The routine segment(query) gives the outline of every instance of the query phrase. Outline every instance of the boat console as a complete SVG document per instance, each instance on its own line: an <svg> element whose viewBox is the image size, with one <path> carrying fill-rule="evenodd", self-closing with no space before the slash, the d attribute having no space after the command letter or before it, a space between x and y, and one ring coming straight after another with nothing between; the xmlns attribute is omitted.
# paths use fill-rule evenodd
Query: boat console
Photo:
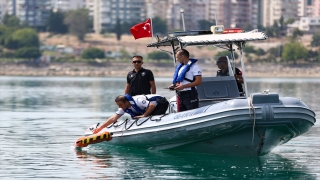
<svg viewBox="0 0 320 180"><path fill-rule="evenodd" d="M232 76L219 76L217 77L203 77L201 85L197 86L198 95L199 99L199 106L201 107L212 104L214 103L223 101L240 97L240 94L238 90L237 84L234 77Z"/></svg>

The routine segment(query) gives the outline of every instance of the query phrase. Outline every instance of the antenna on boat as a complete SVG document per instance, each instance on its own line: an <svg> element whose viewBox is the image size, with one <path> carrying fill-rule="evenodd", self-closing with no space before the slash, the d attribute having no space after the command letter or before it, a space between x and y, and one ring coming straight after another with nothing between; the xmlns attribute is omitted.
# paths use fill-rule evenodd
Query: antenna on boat
<svg viewBox="0 0 320 180"><path fill-rule="evenodd" d="M215 23L217 27L217 22L216 11L214 11L215 15Z"/></svg>
<svg viewBox="0 0 320 180"><path fill-rule="evenodd" d="M182 8L180 8L180 11L182 19L183 26L183 30L186 31L185 27L184 14L184 9Z"/></svg>

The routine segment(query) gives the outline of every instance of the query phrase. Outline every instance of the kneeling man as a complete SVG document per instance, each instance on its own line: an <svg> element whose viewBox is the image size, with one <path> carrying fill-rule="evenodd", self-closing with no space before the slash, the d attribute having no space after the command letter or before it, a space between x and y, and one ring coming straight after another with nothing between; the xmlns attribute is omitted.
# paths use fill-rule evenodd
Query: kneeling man
<svg viewBox="0 0 320 180"><path fill-rule="evenodd" d="M119 108L115 115L114 115L108 119L100 126L96 129L94 130L94 134L99 132L104 128L115 122L125 113L126 113L130 114L132 118L139 118L146 117L152 115L158 115L165 114L166 111L168 107L169 103L166 98L163 97L155 94L131 96L127 94L125 96L121 95L116 98L115 101Z"/></svg>

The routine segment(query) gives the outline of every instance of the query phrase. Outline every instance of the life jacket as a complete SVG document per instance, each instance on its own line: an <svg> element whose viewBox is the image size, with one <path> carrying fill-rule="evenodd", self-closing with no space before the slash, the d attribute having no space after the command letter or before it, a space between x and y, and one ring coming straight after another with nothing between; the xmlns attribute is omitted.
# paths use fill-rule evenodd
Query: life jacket
<svg viewBox="0 0 320 180"><path fill-rule="evenodd" d="M187 63L185 67L180 74L181 75L177 75L179 74L179 71L184 64L182 63L179 64L176 69L173 77L173 82L171 83L176 84L178 82L182 82L184 80L188 80L186 81L193 82L194 80L195 79L191 80L187 78L185 78L186 73L189 71L191 66L199 60L194 59L190 59L188 63Z"/></svg>
<svg viewBox="0 0 320 180"><path fill-rule="evenodd" d="M145 110L140 109L137 105L133 98L130 95L126 94L125 96L128 100L131 105L136 112L133 111L129 108L125 109L124 111L129 114L130 114L132 118L134 117L145 113ZM155 101L159 98L162 98L162 96L154 96L150 98L149 99L146 95L145 98L146 96L146 100L151 101ZM139 113L136 113L137 112Z"/></svg>

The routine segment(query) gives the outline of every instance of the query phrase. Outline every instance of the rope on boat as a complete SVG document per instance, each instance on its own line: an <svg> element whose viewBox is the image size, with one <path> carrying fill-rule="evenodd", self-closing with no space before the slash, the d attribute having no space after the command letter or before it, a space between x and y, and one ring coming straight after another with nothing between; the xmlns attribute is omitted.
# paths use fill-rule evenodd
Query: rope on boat
<svg viewBox="0 0 320 180"><path fill-rule="evenodd" d="M253 127L252 142L252 148L254 145L254 132L256 131L260 138L260 142L256 149L262 146L263 144L264 136L261 135L258 131L256 124L256 115L255 108L252 102L252 98L251 96L249 103L250 106L249 111L250 119L252 122L251 111L250 109L254 110L253 111Z"/></svg>
<svg viewBox="0 0 320 180"><path fill-rule="evenodd" d="M124 123L125 125L125 130L129 130L133 125L135 122L137 126L139 126L143 124L149 120L152 121L158 121L162 120L163 117L169 114L170 113L165 113L167 114L164 114L157 119L153 120L152 117L154 116L150 116L144 120L144 121L139 124L138 125L138 121L140 118L139 119L135 119L133 123L132 122L128 128L127 125L130 120L128 118L125 120L120 124L116 124L117 122L117 121L113 123L109 126L107 128L115 127L116 128L122 126Z"/></svg>
<svg viewBox="0 0 320 180"><path fill-rule="evenodd" d="M249 102L250 107L249 110L250 120L252 120L251 113L251 108L253 111L253 116L254 116L253 120L253 124L252 139L252 146L253 148L254 140L254 133L255 123L256 117L255 108L252 102L252 97Z"/></svg>
<svg viewBox="0 0 320 180"><path fill-rule="evenodd" d="M150 119L150 121L159 121L165 116L169 115L169 113L165 113L167 114L163 114L163 115L158 118L160 119L156 119L154 120Z"/></svg>
<svg viewBox="0 0 320 180"><path fill-rule="evenodd" d="M141 125L150 119L151 119L152 116L149 116L149 117L145 119L142 123L138 124L138 121L136 119L136 125L139 126Z"/></svg>

